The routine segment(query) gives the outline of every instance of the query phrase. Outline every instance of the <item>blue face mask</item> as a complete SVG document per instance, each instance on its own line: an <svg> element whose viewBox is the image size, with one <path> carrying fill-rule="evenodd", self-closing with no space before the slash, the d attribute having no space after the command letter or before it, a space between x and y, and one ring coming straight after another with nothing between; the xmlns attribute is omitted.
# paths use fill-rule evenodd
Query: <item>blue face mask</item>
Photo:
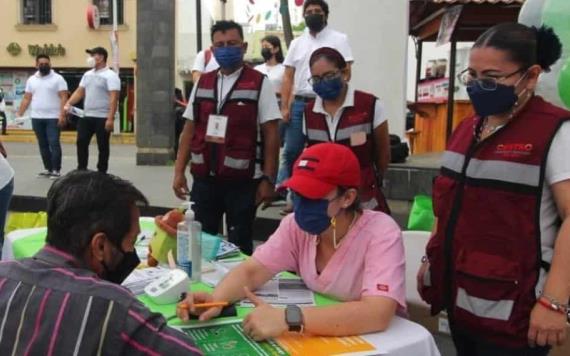
<svg viewBox="0 0 570 356"><path fill-rule="evenodd" d="M313 235L318 235L324 232L331 224L331 219L328 215L327 212L329 201L325 199L308 199L293 193L294 217L296 222L303 231Z"/></svg>
<svg viewBox="0 0 570 356"><path fill-rule="evenodd" d="M515 92L515 87L499 84L495 90L485 90L476 82L475 82L467 87L467 91L475 111L480 117L484 117L506 113L513 109L514 106L518 100L518 97Z"/></svg>
<svg viewBox="0 0 570 356"><path fill-rule="evenodd" d="M243 59L243 52L242 47L230 46L220 47L214 49L214 56L216 60L219 64L221 68L228 69L233 69L238 67L241 63Z"/></svg>
<svg viewBox="0 0 570 356"><path fill-rule="evenodd" d="M313 89L318 96L325 100L333 100L337 99L340 95L342 91L343 87L343 82L340 76L333 79L322 80L317 83L313 84Z"/></svg>

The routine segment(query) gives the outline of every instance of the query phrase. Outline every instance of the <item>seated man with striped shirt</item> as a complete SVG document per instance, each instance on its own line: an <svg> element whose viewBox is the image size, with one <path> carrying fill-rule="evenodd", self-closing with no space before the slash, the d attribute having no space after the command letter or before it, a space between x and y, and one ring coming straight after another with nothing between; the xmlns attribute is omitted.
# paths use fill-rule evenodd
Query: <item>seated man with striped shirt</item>
<svg viewBox="0 0 570 356"><path fill-rule="evenodd" d="M47 245L32 258L0 263L0 355L132 355L137 354L160 355L196 355L201 353L187 336L167 326L163 317L150 311L120 284L139 262L133 246L139 233L139 205L148 203L144 195L131 184L114 176L95 172L75 171L57 180L48 192L47 205L48 224Z"/></svg>

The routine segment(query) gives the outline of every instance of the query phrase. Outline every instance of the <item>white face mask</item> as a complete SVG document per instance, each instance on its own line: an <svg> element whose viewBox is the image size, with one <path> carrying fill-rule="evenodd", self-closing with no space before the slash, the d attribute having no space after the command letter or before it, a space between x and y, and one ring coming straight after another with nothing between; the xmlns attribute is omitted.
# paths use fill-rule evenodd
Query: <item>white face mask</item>
<svg viewBox="0 0 570 356"><path fill-rule="evenodd" d="M94 57L88 57L86 61L88 67L90 68L94 68L96 65L96 61Z"/></svg>

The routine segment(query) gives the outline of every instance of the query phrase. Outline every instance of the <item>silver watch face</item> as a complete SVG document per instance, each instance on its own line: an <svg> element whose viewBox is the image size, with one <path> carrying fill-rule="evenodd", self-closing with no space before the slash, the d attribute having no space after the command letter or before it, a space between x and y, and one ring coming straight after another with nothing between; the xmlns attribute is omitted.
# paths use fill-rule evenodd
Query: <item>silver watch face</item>
<svg viewBox="0 0 570 356"><path fill-rule="evenodd" d="M292 325L302 325L303 320L302 315L301 309L298 307L292 307L290 306L286 308L286 320L287 324Z"/></svg>

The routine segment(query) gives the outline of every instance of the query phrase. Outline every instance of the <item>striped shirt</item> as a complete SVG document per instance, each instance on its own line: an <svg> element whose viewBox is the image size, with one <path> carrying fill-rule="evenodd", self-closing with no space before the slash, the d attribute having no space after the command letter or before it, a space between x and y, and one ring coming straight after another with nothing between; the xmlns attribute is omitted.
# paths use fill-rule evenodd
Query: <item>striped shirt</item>
<svg viewBox="0 0 570 356"><path fill-rule="evenodd" d="M197 349L186 335L167 326L164 318L159 314L153 313L134 297L130 291L123 287L100 279L96 274L84 267L74 257L47 245L32 258L15 261L0 262L0 355L170 355L202 355L201 351Z"/></svg>

